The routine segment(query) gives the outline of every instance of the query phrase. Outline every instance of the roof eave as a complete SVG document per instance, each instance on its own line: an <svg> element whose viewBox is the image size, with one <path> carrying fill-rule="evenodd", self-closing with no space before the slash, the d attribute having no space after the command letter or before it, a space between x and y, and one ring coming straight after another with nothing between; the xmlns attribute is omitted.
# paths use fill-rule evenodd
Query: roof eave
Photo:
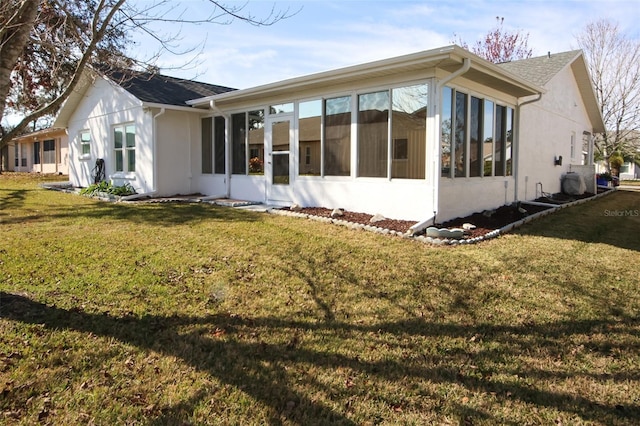
<svg viewBox="0 0 640 426"><path fill-rule="evenodd" d="M586 108L587 113L592 124L594 133L601 133L605 132L606 128L592 82L584 56L581 54L571 63L571 67L577 82L580 93Z"/></svg>
<svg viewBox="0 0 640 426"><path fill-rule="evenodd" d="M436 68L442 68L449 71L459 67L465 58L470 58L473 70L489 77L497 85L498 80L504 82L508 90L516 91L519 97L532 95L544 92L543 89L499 68L495 65L455 45L441 48L363 64L292 78L269 84L234 91L187 101L187 105L207 108L210 101L223 102L228 100L239 101L245 99L275 96L295 90L342 82L357 81L364 78L385 75L390 75L396 72L419 69Z"/></svg>
<svg viewBox="0 0 640 426"><path fill-rule="evenodd" d="M201 113L205 111L203 111L188 105L182 106L176 105L142 101L142 107L145 108L167 109L172 110L179 111L196 112Z"/></svg>

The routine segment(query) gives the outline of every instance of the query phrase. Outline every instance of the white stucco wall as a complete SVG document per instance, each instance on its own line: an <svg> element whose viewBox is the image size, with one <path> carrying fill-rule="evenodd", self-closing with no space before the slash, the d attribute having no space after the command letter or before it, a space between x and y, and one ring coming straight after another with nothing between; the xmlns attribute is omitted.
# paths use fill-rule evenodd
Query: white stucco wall
<svg viewBox="0 0 640 426"><path fill-rule="evenodd" d="M507 177L462 178L441 178L439 192L439 205L437 222L441 222L458 217L463 217L473 213L495 208L513 202L515 198L514 188L515 178Z"/></svg>
<svg viewBox="0 0 640 426"><path fill-rule="evenodd" d="M92 171L98 158L105 159L106 178L118 185L129 183L139 193L155 192L159 196L193 193L191 178L192 172L191 166L192 148L199 145L200 137L199 111L192 112L167 108L162 112L160 107L146 108L142 102L118 86L114 85L103 79L98 79L89 89L69 120L69 169L71 183L75 186L85 187L93 183ZM113 133L114 125L135 123L136 131L136 171L131 173L115 171L115 159ZM79 132L89 129L91 136L91 153L84 156L80 154ZM154 168L157 174L154 182Z"/></svg>
<svg viewBox="0 0 640 426"><path fill-rule="evenodd" d="M542 97L540 101L521 107L518 172L518 199L523 200L530 200L535 198L540 195L540 183L545 193L556 193L561 191L561 176L570 171L572 164L577 165L581 164L582 139L584 131L592 132L591 125L570 67L567 67L550 80L545 87L548 91ZM575 157L571 159L571 137L574 133L576 140ZM555 165L554 160L562 155L562 165Z"/></svg>
<svg viewBox="0 0 640 426"><path fill-rule="evenodd" d="M158 181L156 186L157 195L166 196L198 192L197 188L192 187L192 165L191 160L193 147L199 145L200 137L200 127L198 115L184 111L165 110L164 114L158 116L156 120L157 160ZM159 110L154 110L154 114L159 114Z"/></svg>
<svg viewBox="0 0 640 426"><path fill-rule="evenodd" d="M150 190L152 182L152 171L148 160L151 154L151 116L143 111L141 102L118 86L114 85L103 79L99 78L87 91L68 121L69 147L69 175L72 185L80 187L85 187L93 183L92 171L98 158L104 159L107 179L115 178L120 183L129 182L139 192L146 192ZM136 127L136 172L128 175L115 173L115 161L113 149L113 127L118 124L135 123ZM81 155L80 146L80 131L89 129L91 136L91 146L89 155Z"/></svg>

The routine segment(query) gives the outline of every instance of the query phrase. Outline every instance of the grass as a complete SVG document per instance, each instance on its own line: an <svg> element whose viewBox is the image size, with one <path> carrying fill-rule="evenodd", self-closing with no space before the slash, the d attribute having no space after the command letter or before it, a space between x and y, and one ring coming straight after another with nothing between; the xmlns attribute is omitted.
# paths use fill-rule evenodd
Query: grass
<svg viewBox="0 0 640 426"><path fill-rule="evenodd" d="M438 249L415 242L309 221L200 204L114 204L38 188L39 177L7 173L0 176L0 379L0 423L13 424L276 424L297 425L320 424L635 424L640 417L640 238L640 193L623 191L555 213L522 227L517 232L474 246Z"/></svg>

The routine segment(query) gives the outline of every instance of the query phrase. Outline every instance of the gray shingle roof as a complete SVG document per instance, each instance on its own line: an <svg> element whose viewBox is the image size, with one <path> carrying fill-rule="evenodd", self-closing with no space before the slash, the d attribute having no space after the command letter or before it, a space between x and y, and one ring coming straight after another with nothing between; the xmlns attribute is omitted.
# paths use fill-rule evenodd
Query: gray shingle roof
<svg viewBox="0 0 640 426"><path fill-rule="evenodd" d="M117 71L113 71L108 73L109 78L129 92L141 101L168 105L187 106L186 101L236 90L232 88L205 83L171 77L159 74L147 73L133 73Z"/></svg>
<svg viewBox="0 0 640 426"><path fill-rule="evenodd" d="M580 50L575 50L566 52L558 53L532 58L502 63L497 65L509 72L526 80L541 86L543 86L563 68L574 61L581 52Z"/></svg>

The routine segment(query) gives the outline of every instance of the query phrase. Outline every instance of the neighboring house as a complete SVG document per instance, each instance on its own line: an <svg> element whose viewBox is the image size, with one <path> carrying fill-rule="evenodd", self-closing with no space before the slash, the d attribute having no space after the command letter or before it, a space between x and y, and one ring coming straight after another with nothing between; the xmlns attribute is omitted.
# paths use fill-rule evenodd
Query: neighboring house
<svg viewBox="0 0 640 426"><path fill-rule="evenodd" d="M69 157L70 161L69 179L73 186L84 187L94 183L97 167L97 160L103 160L105 176L119 186L128 183L140 193L164 195L192 192L191 178L192 170L197 168L191 150L200 146L201 134L201 116L207 112L186 105L187 100L221 93L234 89L154 74L111 72L108 77L91 69L83 74L81 83L60 110L54 125L67 127L70 141Z"/></svg>
<svg viewBox="0 0 640 426"><path fill-rule="evenodd" d="M68 124L71 141L71 180L82 187L91 183L89 162L105 157L108 175L116 182L127 180L139 191L164 195L195 193L282 205L336 207L417 221L441 221L520 200L534 199L539 183L545 192L559 192L562 174L577 170L593 179L592 136L604 128L582 53L578 51L498 65L489 62L455 45L235 91L225 89L209 95L193 96L184 103L162 108L157 101L143 101L114 83L100 78L80 91L85 98L66 102L55 124ZM118 153L127 132L127 123L135 123L135 171L120 170L128 157ZM82 133L90 132L91 156L81 157ZM588 153L586 172L581 170L583 145Z"/></svg>
<svg viewBox="0 0 640 426"><path fill-rule="evenodd" d="M16 137L9 143L3 153L3 170L22 172L32 172L52 174L68 174L69 167L68 144L68 140L66 129L53 127L48 129L33 132Z"/></svg>
<svg viewBox="0 0 640 426"><path fill-rule="evenodd" d="M640 163L636 162L625 162L620 168L620 172L619 176L620 180L636 180L640 179Z"/></svg>

